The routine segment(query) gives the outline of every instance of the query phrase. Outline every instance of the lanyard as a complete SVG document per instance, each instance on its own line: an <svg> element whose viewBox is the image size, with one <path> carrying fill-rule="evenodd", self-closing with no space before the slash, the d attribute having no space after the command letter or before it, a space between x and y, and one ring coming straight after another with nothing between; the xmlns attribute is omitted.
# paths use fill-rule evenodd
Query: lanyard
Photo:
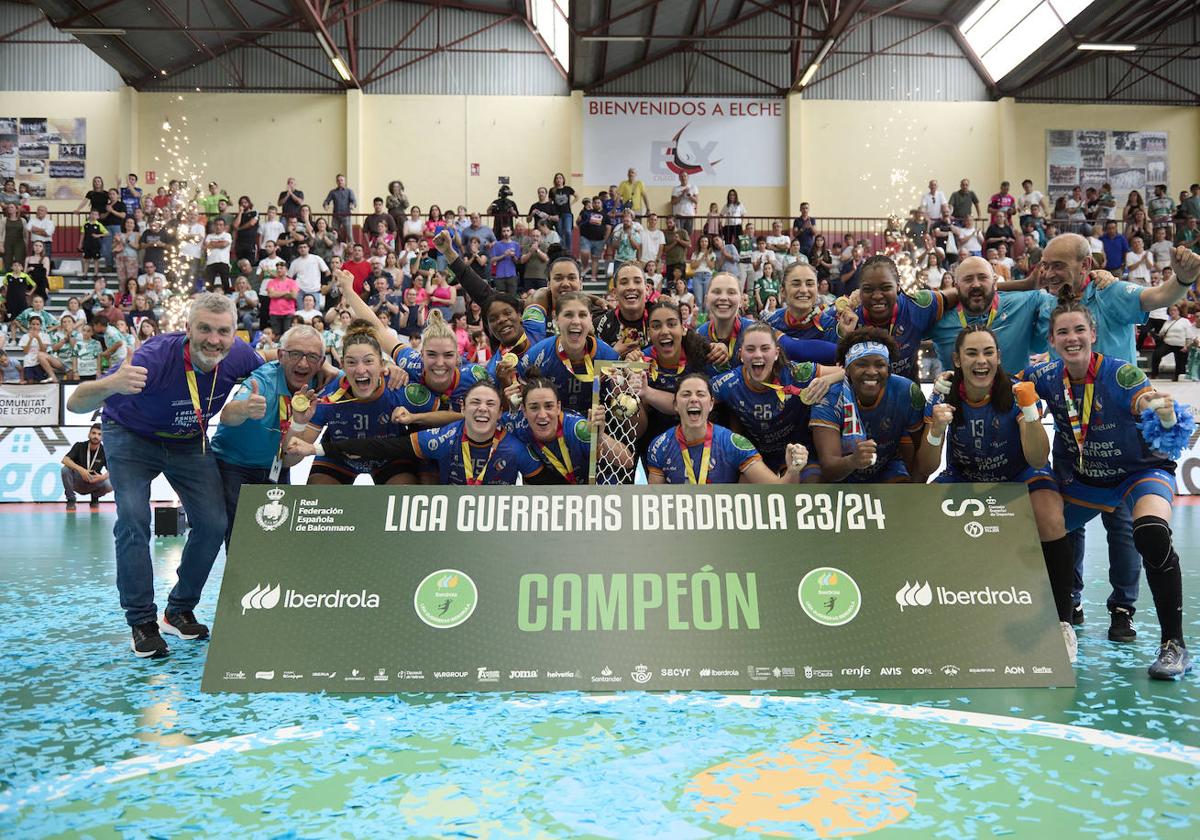
<svg viewBox="0 0 1200 840"><path fill-rule="evenodd" d="M87 450L88 456L86 460L86 469L89 473L93 472L93 467L99 455L101 447L98 445L94 453L93 454L89 446Z"/></svg>
<svg viewBox="0 0 1200 840"><path fill-rule="evenodd" d="M196 372L191 360L190 343L185 338L183 354L187 384L194 411L200 428L200 434L203 454L206 450L206 443L207 433L205 417L200 405L200 398L198 388ZM212 382L207 406L210 413L219 369L219 362L212 372Z"/></svg>
<svg viewBox="0 0 1200 840"><path fill-rule="evenodd" d="M507 353L511 352L517 355L523 355L530 345L527 333L522 333L521 339L509 348L501 345L497 355L502 357Z"/></svg>
<svg viewBox="0 0 1200 840"><path fill-rule="evenodd" d="M426 373L422 371L421 381L430 391L437 395L438 404L436 409L440 411L451 410L451 406L453 395L459 384L461 377L461 369L455 367L451 382L444 391L439 391L431 386L425 379Z"/></svg>
<svg viewBox="0 0 1200 840"><path fill-rule="evenodd" d="M986 323L986 327L990 328L997 315L999 306L999 292L995 292L992 301L988 317ZM965 317L963 304L959 303L956 309L961 326L965 329L968 325L967 317Z"/></svg>
<svg viewBox="0 0 1200 840"><path fill-rule="evenodd" d="M713 436L713 424L708 422L704 440L699 475L698 479L694 470L690 454L690 449L686 440L681 426L676 428L676 436L684 466L688 484L707 484Z"/></svg>
<svg viewBox="0 0 1200 840"><path fill-rule="evenodd" d="M564 436L562 415L559 416L556 438L558 449L562 457L561 461L545 446L540 443L536 443L540 453L553 468L562 475L569 484L576 484L576 478L572 461Z"/></svg>
<svg viewBox="0 0 1200 840"><path fill-rule="evenodd" d="M471 454L471 445L466 435L465 422L462 428L460 440L465 477L467 485L481 485L484 481L487 469L498 445L505 435L503 430L497 429L486 460L478 478L474 478L474 466Z"/></svg>
<svg viewBox="0 0 1200 840"><path fill-rule="evenodd" d="M809 313L804 319L798 321L793 318L790 310L785 309L784 320L786 328L806 328L815 326L823 314L824 310L824 306L814 306Z"/></svg>
<svg viewBox="0 0 1200 840"><path fill-rule="evenodd" d="M650 369L649 376L652 381L657 381L659 377L659 371L660 367L658 359L658 353L657 348L651 348L651 354L646 358L650 365ZM685 370L687 363L686 357L681 349L678 363L674 372L676 376L681 375Z"/></svg>
<svg viewBox="0 0 1200 840"><path fill-rule="evenodd" d="M889 334L893 333L898 318L899 310L899 300L893 305L893 311L887 329ZM877 326L867 319L864 307L860 305L858 312L860 324L868 326Z"/></svg>
<svg viewBox="0 0 1200 840"><path fill-rule="evenodd" d="M777 382L763 382L762 386L775 392L779 400L781 405L785 404L787 399L791 396L802 394L802 389L794 385L785 385Z"/></svg>
<svg viewBox="0 0 1200 840"><path fill-rule="evenodd" d="M569 358L563 346L561 337L557 340L556 351L559 359L568 372L582 382L593 382L594 376L593 359L598 348L591 336L586 339L583 361L585 368L584 375L576 372L574 363Z"/></svg>
<svg viewBox="0 0 1200 840"><path fill-rule="evenodd" d="M732 365L734 362L734 353L741 327L741 317L735 314L730 336L726 344L728 351L728 364ZM714 341L721 341L717 335L716 326L715 322L711 322L710 333L710 339Z"/></svg>
<svg viewBox="0 0 1200 840"><path fill-rule="evenodd" d="M1084 444L1089 430L1094 394L1094 383L1103 355L1093 352L1085 377L1082 413L1078 408L1073 395L1071 379L1065 363L1063 369L1064 395L1074 438L1077 445L1079 466L1082 470L1084 458Z"/></svg>

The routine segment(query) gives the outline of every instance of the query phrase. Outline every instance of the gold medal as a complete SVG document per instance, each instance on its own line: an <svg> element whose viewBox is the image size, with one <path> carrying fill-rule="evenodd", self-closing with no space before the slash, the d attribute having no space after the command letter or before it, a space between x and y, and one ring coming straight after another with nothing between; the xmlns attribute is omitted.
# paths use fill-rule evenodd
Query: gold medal
<svg viewBox="0 0 1200 840"><path fill-rule="evenodd" d="M506 366L514 368L518 365L519 359L515 353L510 352L503 355L501 362Z"/></svg>
<svg viewBox="0 0 1200 840"><path fill-rule="evenodd" d="M301 393L294 396L291 401L292 407L294 412L304 413L310 408L311 402L308 396Z"/></svg>

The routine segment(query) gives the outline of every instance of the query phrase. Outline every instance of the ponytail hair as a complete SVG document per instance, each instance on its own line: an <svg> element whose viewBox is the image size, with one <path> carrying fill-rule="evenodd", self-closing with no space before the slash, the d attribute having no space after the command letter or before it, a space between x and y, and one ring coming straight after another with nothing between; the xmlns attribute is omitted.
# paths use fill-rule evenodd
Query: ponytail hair
<svg viewBox="0 0 1200 840"><path fill-rule="evenodd" d="M560 400L555 383L543 374L539 366L534 365L529 367L526 371L523 384L521 390L523 405L530 392L537 389L550 389L555 395L556 399Z"/></svg>
<svg viewBox="0 0 1200 840"><path fill-rule="evenodd" d="M426 325L422 332L422 347L431 339L439 339L443 338L453 340L457 345L457 337L450 326L445 320L442 311L433 308L429 313Z"/></svg>
<svg viewBox="0 0 1200 840"><path fill-rule="evenodd" d="M375 325L370 321L361 318L352 320L348 326L343 339L341 352L343 356L347 353L350 347L361 345L368 345L379 354L382 359L383 355L382 349L375 330Z"/></svg>
<svg viewBox="0 0 1200 840"><path fill-rule="evenodd" d="M1011 411L1014 400L1011 380L1003 367L1003 359L999 358L1002 363L998 366L989 396L991 406L1000 414L1005 414ZM953 370L950 391L944 398L946 403L955 409L951 426L960 426L966 423L963 408L964 373L961 365L954 365ZM993 331L984 324L972 324L961 330L955 341L954 353L959 354L967 336L978 333L985 333L990 335L999 355L999 344Z"/></svg>
<svg viewBox="0 0 1200 840"><path fill-rule="evenodd" d="M1058 306L1051 312L1049 330L1053 332L1054 324L1058 317L1070 313L1082 313L1093 331L1097 328L1094 316L1090 309L1082 302L1077 292L1070 283L1065 283L1057 292Z"/></svg>

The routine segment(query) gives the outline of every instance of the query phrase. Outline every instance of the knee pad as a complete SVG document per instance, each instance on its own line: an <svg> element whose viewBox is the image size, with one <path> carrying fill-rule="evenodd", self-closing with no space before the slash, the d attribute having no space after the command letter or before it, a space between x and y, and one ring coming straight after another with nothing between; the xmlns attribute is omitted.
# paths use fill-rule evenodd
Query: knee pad
<svg viewBox="0 0 1200 840"><path fill-rule="evenodd" d="M1133 538L1135 546L1147 568L1157 571L1167 571L1178 565L1178 556L1173 548L1171 538L1171 529L1166 521L1157 516L1142 516L1133 521Z"/></svg>

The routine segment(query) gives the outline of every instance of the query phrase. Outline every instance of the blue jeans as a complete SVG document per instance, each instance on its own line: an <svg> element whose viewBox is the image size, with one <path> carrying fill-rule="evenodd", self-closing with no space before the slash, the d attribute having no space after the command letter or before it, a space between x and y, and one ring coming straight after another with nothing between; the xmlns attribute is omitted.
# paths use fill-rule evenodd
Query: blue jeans
<svg viewBox="0 0 1200 840"><path fill-rule="evenodd" d="M565 254L570 255L573 253L573 214L569 212L564 212L559 214L559 219L557 223L557 232L560 238L562 247Z"/></svg>
<svg viewBox="0 0 1200 840"><path fill-rule="evenodd" d="M132 626L157 619L157 609L154 599L154 571L150 554L151 520L150 494L153 478L164 475L183 503L190 527L177 572L178 580L168 596L167 611L173 613L194 610L226 532L226 515L221 480L212 451L202 452L199 441L176 442L143 437L118 424L105 421L103 428L105 450L117 507L117 520L113 530L117 562L117 586L128 625Z"/></svg>
<svg viewBox="0 0 1200 840"><path fill-rule="evenodd" d="M1132 533L1132 515L1127 505L1118 506L1112 513L1102 513L1101 518L1106 531L1109 550L1109 578L1112 590L1107 600L1107 607L1110 612L1119 606L1133 614L1138 595L1141 559L1134 545ZM1074 571L1073 600L1077 606L1080 602L1083 585L1083 568L1085 548L1085 529L1081 528L1072 533L1075 561Z"/></svg>
<svg viewBox="0 0 1200 840"><path fill-rule="evenodd" d="M706 311L705 300L707 292L712 276L710 272L704 271L695 273L692 278L692 291L696 300L696 309L702 312Z"/></svg>
<svg viewBox="0 0 1200 840"><path fill-rule="evenodd" d="M111 271L114 267L113 246L113 232L110 231L106 236L100 238L101 256L107 269Z"/></svg>
<svg viewBox="0 0 1200 840"><path fill-rule="evenodd" d="M269 468L249 467L238 465L217 459L217 464L223 489L223 495L227 521L224 538L227 555L229 548L241 487L247 484L271 484ZM289 484L288 472L286 469L281 471L279 484Z"/></svg>

